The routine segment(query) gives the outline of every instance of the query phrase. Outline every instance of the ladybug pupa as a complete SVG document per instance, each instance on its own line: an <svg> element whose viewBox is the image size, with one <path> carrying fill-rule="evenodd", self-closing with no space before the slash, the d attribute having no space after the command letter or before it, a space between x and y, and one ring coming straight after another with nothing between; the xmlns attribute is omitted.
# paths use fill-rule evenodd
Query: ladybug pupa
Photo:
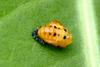
<svg viewBox="0 0 100 67"><path fill-rule="evenodd" d="M72 43L72 35L67 28L64 27L64 25L62 25L59 21L55 20L50 23L46 25L42 26L34 31L33 31L32 35L34 39L43 44L48 44L58 47L62 47L63 48Z"/></svg>

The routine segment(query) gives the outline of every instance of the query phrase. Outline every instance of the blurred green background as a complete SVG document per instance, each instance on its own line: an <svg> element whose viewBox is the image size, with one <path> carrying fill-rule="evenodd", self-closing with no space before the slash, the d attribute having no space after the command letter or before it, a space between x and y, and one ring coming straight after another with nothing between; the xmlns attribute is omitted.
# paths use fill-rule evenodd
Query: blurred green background
<svg viewBox="0 0 100 67"><path fill-rule="evenodd" d="M84 35L82 35L81 25L85 23L80 23L79 17L77 9L77 1L79 0L0 0L0 67L90 67L88 66L87 66L89 62L87 63L85 59L86 59L85 50L84 52L85 47L84 46L83 39ZM73 35L73 43L67 47L63 49L57 48L50 46L41 44L36 41L32 38L32 31L36 29L36 28L40 26L48 23L55 19L56 19L62 22L65 26L69 28ZM99 5L100 1L98 0L94 0L93 3L93 5L95 9L96 17L95 15L96 21L96 29L94 29L98 31L98 38L97 42L100 43L100 32L99 28L100 24L100 18L99 20L100 14L100 9ZM98 49L100 49L100 46L97 44L98 45ZM100 59L100 54L98 54L99 59ZM88 39L87 40L88 42ZM99 62L100 60L98 61Z"/></svg>

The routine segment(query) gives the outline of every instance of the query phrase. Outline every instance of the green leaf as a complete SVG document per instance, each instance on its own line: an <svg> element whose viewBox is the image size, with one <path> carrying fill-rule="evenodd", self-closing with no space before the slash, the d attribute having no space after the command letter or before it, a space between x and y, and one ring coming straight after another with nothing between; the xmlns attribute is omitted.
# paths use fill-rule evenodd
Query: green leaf
<svg viewBox="0 0 100 67"><path fill-rule="evenodd" d="M100 65L99 63L100 59L100 48L99 44L100 42L99 33L100 35L99 27L100 23L98 22L100 21L99 18L100 13L98 12L100 11L98 5L99 7L99 0L91 1L93 0L15 0L17 1L9 0L1 0L0 3L0 67L99 67ZM67 27L70 29L73 35L73 43L65 48L63 49L57 48L52 46L46 45L41 44L34 40L32 36L32 32L38 27L48 23L55 19L56 19L60 21Z"/></svg>

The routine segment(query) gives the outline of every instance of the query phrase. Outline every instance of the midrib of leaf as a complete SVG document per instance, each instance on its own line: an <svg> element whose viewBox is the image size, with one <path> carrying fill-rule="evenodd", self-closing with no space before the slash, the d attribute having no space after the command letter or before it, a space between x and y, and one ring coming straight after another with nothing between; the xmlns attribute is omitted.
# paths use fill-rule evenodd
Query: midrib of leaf
<svg viewBox="0 0 100 67"><path fill-rule="evenodd" d="M99 61L98 63L99 59L99 55L98 57L99 53L98 44L99 44L97 40L98 40L97 32L96 27L95 23L96 24L95 14L94 9L93 5L94 7L93 2L93 0L77 0L77 4L79 19L81 24L80 28L81 26L81 31L83 39L83 46L84 44L83 49L85 57L86 67L99 67Z"/></svg>

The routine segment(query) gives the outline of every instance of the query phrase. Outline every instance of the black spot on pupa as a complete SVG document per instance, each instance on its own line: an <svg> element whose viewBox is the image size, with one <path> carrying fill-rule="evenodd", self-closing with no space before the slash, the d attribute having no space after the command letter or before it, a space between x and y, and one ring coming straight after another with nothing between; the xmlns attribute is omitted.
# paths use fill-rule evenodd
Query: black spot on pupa
<svg viewBox="0 0 100 67"><path fill-rule="evenodd" d="M51 24L50 27L52 27Z"/></svg>
<svg viewBox="0 0 100 67"><path fill-rule="evenodd" d="M56 36L56 33L54 33L53 36Z"/></svg>
<svg viewBox="0 0 100 67"><path fill-rule="evenodd" d="M66 29L63 30L66 32Z"/></svg>
<svg viewBox="0 0 100 67"><path fill-rule="evenodd" d="M66 36L64 36L63 39L66 39Z"/></svg>
<svg viewBox="0 0 100 67"><path fill-rule="evenodd" d="M59 27L58 29L60 29Z"/></svg>
<svg viewBox="0 0 100 67"><path fill-rule="evenodd" d="M55 25L54 28L57 28Z"/></svg>
<svg viewBox="0 0 100 67"><path fill-rule="evenodd" d="M50 31L49 34L50 35L51 35Z"/></svg>

